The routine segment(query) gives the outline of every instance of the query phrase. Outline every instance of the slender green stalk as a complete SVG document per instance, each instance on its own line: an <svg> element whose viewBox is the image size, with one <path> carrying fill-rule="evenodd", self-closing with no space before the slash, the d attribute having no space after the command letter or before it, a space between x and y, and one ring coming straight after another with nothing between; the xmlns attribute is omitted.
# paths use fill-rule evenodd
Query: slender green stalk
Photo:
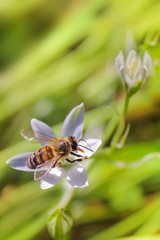
<svg viewBox="0 0 160 240"><path fill-rule="evenodd" d="M66 190L64 194L63 195L63 196L59 202L49 213L49 215L53 213L57 208L66 208L69 204L72 199L73 196L75 191L74 187L70 187L69 184L66 188Z"/></svg>
<svg viewBox="0 0 160 240"><path fill-rule="evenodd" d="M126 118L127 110L128 110L129 102L130 99L128 95L126 95L124 107L123 114L124 120Z"/></svg>

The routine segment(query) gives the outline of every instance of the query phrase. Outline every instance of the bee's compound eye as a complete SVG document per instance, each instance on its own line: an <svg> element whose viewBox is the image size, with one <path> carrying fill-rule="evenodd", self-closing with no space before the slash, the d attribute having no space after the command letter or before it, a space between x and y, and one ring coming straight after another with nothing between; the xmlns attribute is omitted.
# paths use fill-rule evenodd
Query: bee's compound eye
<svg viewBox="0 0 160 240"><path fill-rule="evenodd" d="M72 144L72 150L75 151L77 150L78 146L77 142L73 141Z"/></svg>
<svg viewBox="0 0 160 240"><path fill-rule="evenodd" d="M72 149L74 151L76 151L78 148L78 144L76 138L72 136L70 136L69 139L71 143Z"/></svg>

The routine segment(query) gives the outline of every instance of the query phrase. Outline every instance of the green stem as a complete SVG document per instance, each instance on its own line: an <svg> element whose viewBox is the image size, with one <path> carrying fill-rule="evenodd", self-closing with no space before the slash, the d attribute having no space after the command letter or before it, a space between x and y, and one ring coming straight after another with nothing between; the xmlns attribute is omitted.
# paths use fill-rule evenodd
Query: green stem
<svg viewBox="0 0 160 240"><path fill-rule="evenodd" d="M69 185L68 186L64 188L66 188L64 195L63 193L63 196L56 206L56 207L53 208L49 213L49 215L53 213L57 208L64 208L68 207L68 206L70 203L75 193L75 188ZM88 164L86 166L86 170L88 170L93 163L93 160L92 162L88 162Z"/></svg>
<svg viewBox="0 0 160 240"><path fill-rule="evenodd" d="M71 201L75 191L75 188L70 186L69 185L66 189L66 191L63 196L61 200L58 204L58 208L66 208L69 204Z"/></svg>
<svg viewBox="0 0 160 240"><path fill-rule="evenodd" d="M66 190L64 194L63 195L63 196L56 206L52 208L49 212L49 216L50 215L55 212L57 208L66 208L69 204L71 201L75 191L74 187L72 187L68 186L67 188L66 186Z"/></svg>
<svg viewBox="0 0 160 240"><path fill-rule="evenodd" d="M128 95L126 95L126 97L124 107L123 114L124 120L126 117L126 116L128 108L129 102L130 99Z"/></svg>

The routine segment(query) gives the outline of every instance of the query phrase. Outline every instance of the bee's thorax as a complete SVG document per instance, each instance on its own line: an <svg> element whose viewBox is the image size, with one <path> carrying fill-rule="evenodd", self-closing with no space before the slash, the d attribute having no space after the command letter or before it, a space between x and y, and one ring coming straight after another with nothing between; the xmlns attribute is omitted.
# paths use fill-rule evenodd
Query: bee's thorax
<svg viewBox="0 0 160 240"><path fill-rule="evenodd" d="M54 145L53 143L53 150L55 153L55 154L64 156L68 156L71 150L71 146L68 140L69 139L62 138L60 139L58 139Z"/></svg>

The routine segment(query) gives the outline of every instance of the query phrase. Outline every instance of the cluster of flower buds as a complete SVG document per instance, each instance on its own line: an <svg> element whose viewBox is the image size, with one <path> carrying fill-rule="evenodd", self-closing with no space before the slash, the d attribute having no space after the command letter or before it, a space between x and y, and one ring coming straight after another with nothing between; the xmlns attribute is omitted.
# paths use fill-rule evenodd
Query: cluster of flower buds
<svg viewBox="0 0 160 240"><path fill-rule="evenodd" d="M117 72L120 77L122 81L123 86L125 89L128 96L132 96L133 94L137 92L144 83L149 74L152 65L152 61L150 55L145 50L143 58L142 62L139 56L137 56L136 50L131 50L128 55L126 61L124 60L124 56L122 51L120 51L120 52L116 58L115 63Z"/></svg>

